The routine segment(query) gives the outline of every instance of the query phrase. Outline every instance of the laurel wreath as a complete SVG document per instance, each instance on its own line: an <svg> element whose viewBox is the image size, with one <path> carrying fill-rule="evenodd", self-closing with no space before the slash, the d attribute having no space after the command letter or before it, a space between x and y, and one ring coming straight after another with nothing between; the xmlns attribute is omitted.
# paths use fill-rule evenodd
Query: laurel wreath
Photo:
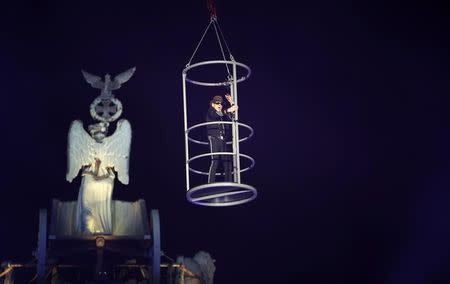
<svg viewBox="0 0 450 284"><path fill-rule="evenodd" d="M112 102L115 106L116 106L117 110L114 114L107 118L102 116L98 114L96 110L96 106L100 104L102 102L106 100L102 98L98 97L91 103L90 108L90 113L93 118L97 120L106 122L110 122L114 121L118 119L122 113L122 104L118 99L114 98L108 98L107 102L108 101Z"/></svg>

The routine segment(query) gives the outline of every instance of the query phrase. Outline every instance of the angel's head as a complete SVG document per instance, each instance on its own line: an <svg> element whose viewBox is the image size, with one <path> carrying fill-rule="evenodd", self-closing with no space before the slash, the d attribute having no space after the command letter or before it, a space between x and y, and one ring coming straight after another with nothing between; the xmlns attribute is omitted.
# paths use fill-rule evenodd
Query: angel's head
<svg viewBox="0 0 450 284"><path fill-rule="evenodd" d="M108 130L109 123L107 122L100 122L95 124L89 125L88 129L91 136L98 142L102 142L102 140L106 137Z"/></svg>

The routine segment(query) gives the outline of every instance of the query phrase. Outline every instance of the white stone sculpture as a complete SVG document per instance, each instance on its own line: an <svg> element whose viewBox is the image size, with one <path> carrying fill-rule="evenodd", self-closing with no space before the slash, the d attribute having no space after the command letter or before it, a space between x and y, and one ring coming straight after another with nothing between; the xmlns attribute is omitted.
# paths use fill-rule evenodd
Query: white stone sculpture
<svg viewBox="0 0 450 284"><path fill-rule="evenodd" d="M107 136L109 124L119 117L122 111L122 106L119 100L114 97L111 90L116 90L133 75L136 68L132 68L114 77L114 81L110 81L110 74L106 75L103 82L100 77L82 71L86 81L94 87L102 90L101 95L95 99L91 106L91 114L93 118L101 122L89 125L89 134L83 127L83 123L78 120L73 121L69 131L68 140L68 168L66 178L70 183L77 176L80 170L82 178L78 196L75 225L77 233L86 234L111 234L113 230L111 206L115 175L117 173L118 180L124 184L128 184L129 178L128 174L131 139L131 127L129 122L125 119L118 120L115 132L111 135Z"/></svg>
<svg viewBox="0 0 450 284"><path fill-rule="evenodd" d="M82 178L81 185L79 190L76 219L76 226L80 233L104 233L108 234L112 232L111 202L115 176L114 172L117 172L118 180L124 184L128 184L129 179L128 172L128 168L131 139L131 128L130 124L127 120L123 119L117 123L117 128L113 135L106 137L107 123L103 122L89 126L90 135L84 130L82 122L78 120L73 122L69 132L68 141L68 170L66 178L70 183L77 176L80 169Z"/></svg>

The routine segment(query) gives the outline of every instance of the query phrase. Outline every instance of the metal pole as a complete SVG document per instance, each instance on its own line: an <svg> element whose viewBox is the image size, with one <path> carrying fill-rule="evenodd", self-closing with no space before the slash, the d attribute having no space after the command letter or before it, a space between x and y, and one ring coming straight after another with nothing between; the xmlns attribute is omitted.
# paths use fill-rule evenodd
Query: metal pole
<svg viewBox="0 0 450 284"><path fill-rule="evenodd" d="M238 109L235 113L233 124L233 136L234 140L233 140L235 156L235 167L234 165L235 171L235 182L240 184L241 182L240 171L240 161L239 140L239 130L237 122L238 122ZM232 90L235 105L238 105L237 83L237 67L236 63L233 58L233 75L232 86L233 92Z"/></svg>
<svg viewBox="0 0 450 284"><path fill-rule="evenodd" d="M184 126L185 146L185 161L186 181L186 190L187 192L190 188L189 179L189 166L188 162L189 158L189 151L188 142L189 144L187 129L188 129L187 122L187 109L186 88L186 78L187 74L183 71L182 75L183 87L183 104Z"/></svg>
<svg viewBox="0 0 450 284"><path fill-rule="evenodd" d="M236 120L235 116L237 115L237 112L235 112L233 117L232 126L232 147L233 157L232 155L233 161L233 180L236 184L238 182L237 169L236 164L237 166L236 151L236 129L237 125L236 124ZM233 99L235 98L234 93L233 82L234 78L230 78L230 94ZM235 103L236 105L236 101L234 101Z"/></svg>

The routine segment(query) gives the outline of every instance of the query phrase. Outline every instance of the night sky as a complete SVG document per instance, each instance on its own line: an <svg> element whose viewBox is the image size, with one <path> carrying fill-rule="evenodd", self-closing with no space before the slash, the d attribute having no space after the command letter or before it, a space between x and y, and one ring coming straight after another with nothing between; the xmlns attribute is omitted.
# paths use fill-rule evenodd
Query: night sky
<svg viewBox="0 0 450 284"><path fill-rule="evenodd" d="M170 256L192 256L199 250L209 251L216 260L216 283L450 283L450 56L450 7L443 2L353 1L217 1L218 20L235 59L252 67L251 78L239 85L239 119L255 129L255 136L241 145L241 152L256 158L256 167L242 175L242 181L257 188L259 197L251 203L227 208L202 207L190 204L185 197L184 141L181 73L209 21L206 1L19 1L0 7L0 121L2 160L0 260L29 261L37 241L39 208L50 208L51 199L76 200L80 178L71 183L65 181L67 134L71 121L81 118L86 126L92 122L88 106L99 93L84 81L80 69L102 76L107 73L115 75L133 66L137 68L134 76L116 92L124 107L123 117L129 120L133 129L129 186L116 183L113 198L132 201L144 197L148 207L160 210L163 251ZM210 98L224 90L203 88L195 90L188 114L200 122L206 111ZM218 60L221 53L211 32L193 62L206 58Z"/></svg>

